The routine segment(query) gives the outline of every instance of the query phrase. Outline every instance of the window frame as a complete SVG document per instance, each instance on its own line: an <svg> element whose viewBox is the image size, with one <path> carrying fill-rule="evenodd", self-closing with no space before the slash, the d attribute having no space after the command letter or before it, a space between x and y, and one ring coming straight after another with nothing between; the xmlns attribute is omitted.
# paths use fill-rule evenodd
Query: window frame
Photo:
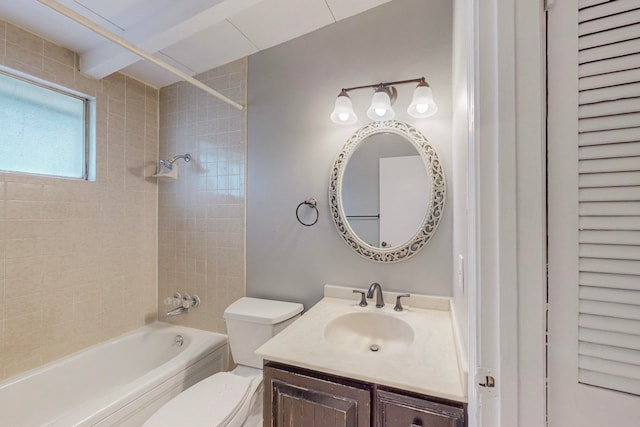
<svg viewBox="0 0 640 427"><path fill-rule="evenodd" d="M28 172L13 170L0 170L0 173L20 174L32 176L36 176L61 179L80 180L92 182L96 180L96 139L95 135L96 121L96 98L80 92L22 72L8 68L0 66L0 74L30 84L82 101L84 106L83 118L84 128L83 137L84 153L83 172L81 176L75 177Z"/></svg>

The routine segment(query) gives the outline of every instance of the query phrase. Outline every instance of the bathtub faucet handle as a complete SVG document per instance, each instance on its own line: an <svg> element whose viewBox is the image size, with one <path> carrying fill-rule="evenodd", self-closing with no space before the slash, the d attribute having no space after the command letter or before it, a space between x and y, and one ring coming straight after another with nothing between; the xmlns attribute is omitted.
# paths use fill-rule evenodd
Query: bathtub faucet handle
<svg viewBox="0 0 640 427"><path fill-rule="evenodd" d="M172 303L174 307L182 306L182 296L179 292L175 292L173 296L173 301Z"/></svg>
<svg viewBox="0 0 640 427"><path fill-rule="evenodd" d="M198 307L200 304L200 298L196 295L183 294L182 297L181 305L186 309Z"/></svg>
<svg viewBox="0 0 640 427"><path fill-rule="evenodd" d="M185 294L182 295L182 299L181 304L183 308L188 309L191 307L191 297L190 295L185 293Z"/></svg>

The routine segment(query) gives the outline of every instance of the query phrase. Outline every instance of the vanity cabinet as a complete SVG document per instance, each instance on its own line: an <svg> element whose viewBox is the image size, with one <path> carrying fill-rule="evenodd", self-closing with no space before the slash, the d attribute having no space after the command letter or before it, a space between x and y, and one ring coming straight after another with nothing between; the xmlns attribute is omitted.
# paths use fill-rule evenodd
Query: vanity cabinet
<svg viewBox="0 0 640 427"><path fill-rule="evenodd" d="M311 376L299 371L293 371L269 364L264 367L264 426L277 427L314 427L362 427L371 425L371 391L366 385L357 383L340 383L316 376Z"/></svg>
<svg viewBox="0 0 640 427"><path fill-rule="evenodd" d="M465 427L464 417L465 411L463 407L453 406L428 400L423 397L420 398L383 390L376 389L375 395L376 401L376 426L383 427L393 427L398 426L415 427L419 426L424 427Z"/></svg>
<svg viewBox="0 0 640 427"><path fill-rule="evenodd" d="M264 373L264 426L275 427L449 427L466 427L466 404L439 399L368 383L271 362L265 362Z"/></svg>

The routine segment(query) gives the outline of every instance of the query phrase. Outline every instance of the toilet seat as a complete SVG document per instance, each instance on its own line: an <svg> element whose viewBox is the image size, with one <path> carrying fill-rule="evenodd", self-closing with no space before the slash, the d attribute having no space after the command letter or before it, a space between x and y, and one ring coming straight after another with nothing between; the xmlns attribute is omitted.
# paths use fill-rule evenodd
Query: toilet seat
<svg viewBox="0 0 640 427"><path fill-rule="evenodd" d="M249 412L254 393L262 385L262 375L248 376L241 376L228 372L222 372L213 375L203 380L181 393L163 406L146 421L143 427L174 427L187 424L191 427L216 427L223 426L234 427L242 425Z"/></svg>

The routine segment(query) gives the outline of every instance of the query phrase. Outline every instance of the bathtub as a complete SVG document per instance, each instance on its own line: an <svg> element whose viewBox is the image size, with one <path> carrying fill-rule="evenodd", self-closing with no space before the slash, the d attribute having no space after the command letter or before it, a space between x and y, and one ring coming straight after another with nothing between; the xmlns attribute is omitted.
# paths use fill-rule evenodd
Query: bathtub
<svg viewBox="0 0 640 427"><path fill-rule="evenodd" d="M81 426L115 426L138 427L163 404L182 391L202 379L217 372L227 370L228 359L227 336L219 334L157 322L74 354L0 383L0 425L10 427L25 427L48 426L62 427ZM176 338L180 334L184 343L178 346Z"/></svg>

